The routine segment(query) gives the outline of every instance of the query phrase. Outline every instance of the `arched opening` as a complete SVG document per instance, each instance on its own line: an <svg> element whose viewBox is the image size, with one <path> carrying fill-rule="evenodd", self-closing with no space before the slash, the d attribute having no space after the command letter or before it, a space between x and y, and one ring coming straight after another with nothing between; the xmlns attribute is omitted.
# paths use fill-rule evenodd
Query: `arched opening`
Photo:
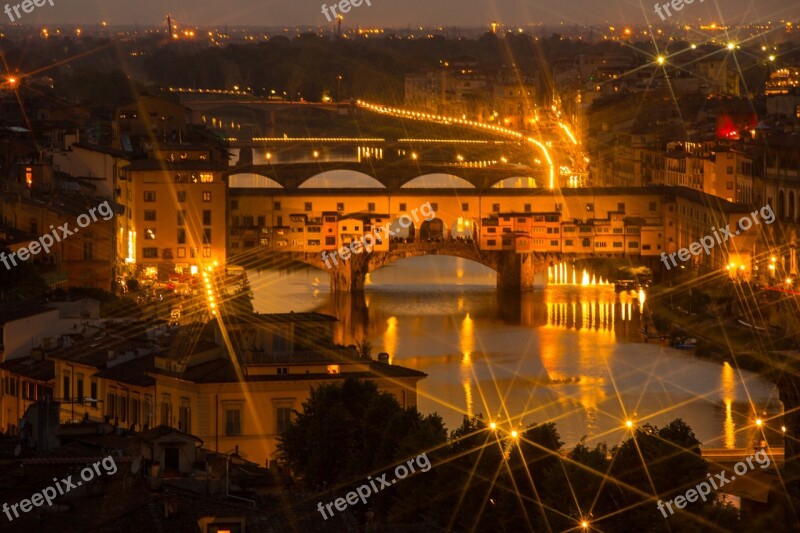
<svg viewBox="0 0 800 533"><path fill-rule="evenodd" d="M541 183L536 179L532 177L513 177L501 180L492 185L492 188L501 189L541 188Z"/></svg>
<svg viewBox="0 0 800 533"><path fill-rule="evenodd" d="M435 219L423 221L420 228L420 242L441 242L446 239L447 227L443 220L439 218L433 218Z"/></svg>
<svg viewBox="0 0 800 533"><path fill-rule="evenodd" d="M256 188L279 189L284 187L280 183L268 177L262 175L250 173L241 173L239 174L234 174L229 176L229 188Z"/></svg>
<svg viewBox="0 0 800 533"><path fill-rule="evenodd" d="M441 173L423 175L412 179L401 186L401 188L475 188L475 186L466 180L457 176Z"/></svg>
<svg viewBox="0 0 800 533"><path fill-rule="evenodd" d="M375 178L364 173L350 170L331 170L313 176L301 183L298 187L302 189L307 188L386 188L383 184Z"/></svg>
<svg viewBox="0 0 800 533"><path fill-rule="evenodd" d="M471 243L476 240L478 233L477 224L473 219L462 217L460 217L450 224L450 231L447 237L456 242Z"/></svg>
<svg viewBox="0 0 800 533"><path fill-rule="evenodd" d="M786 221L786 201L784 191L780 190L778 196L778 210L777 217L782 221Z"/></svg>
<svg viewBox="0 0 800 533"><path fill-rule="evenodd" d="M789 191L788 209L787 218L789 222L795 222L795 200L794 191Z"/></svg>
<svg viewBox="0 0 800 533"><path fill-rule="evenodd" d="M400 259L370 273L370 281L369 290L379 290L383 287L410 286L423 287L432 287L438 290L456 290L460 286L465 286L495 288L497 284L497 272L491 268L473 260L460 257L445 255L423 255Z"/></svg>

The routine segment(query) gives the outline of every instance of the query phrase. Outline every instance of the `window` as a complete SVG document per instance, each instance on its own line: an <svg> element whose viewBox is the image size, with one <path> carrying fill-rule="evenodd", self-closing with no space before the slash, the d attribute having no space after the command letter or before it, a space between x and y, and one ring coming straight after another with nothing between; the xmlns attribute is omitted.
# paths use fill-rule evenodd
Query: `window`
<svg viewBox="0 0 800 533"><path fill-rule="evenodd" d="M156 221L156 210L145 210L144 213L144 220L147 221Z"/></svg>
<svg viewBox="0 0 800 533"><path fill-rule="evenodd" d="M76 399L82 402L84 398L84 376L78 373L76 381Z"/></svg>
<svg viewBox="0 0 800 533"><path fill-rule="evenodd" d="M649 202L649 210L652 211L656 211L657 206L656 202Z"/></svg>
<svg viewBox="0 0 800 533"><path fill-rule="evenodd" d="M65 373L63 376L63 397L65 401L71 400L71 377L69 373Z"/></svg>
<svg viewBox="0 0 800 533"><path fill-rule="evenodd" d="M639 247L639 243L635 241L632 241L628 243L628 247L634 249L638 249Z"/></svg>
<svg viewBox="0 0 800 533"><path fill-rule="evenodd" d="M119 404L118 413L118 417L121 422L126 422L127 420L128 408L128 404L127 397L121 393L118 397L118 406Z"/></svg>
<svg viewBox="0 0 800 533"><path fill-rule="evenodd" d="M616 227L612 229L612 230L614 234L621 234L624 232L624 228L618 228Z"/></svg>
<svg viewBox="0 0 800 533"><path fill-rule="evenodd" d="M98 386L97 382L93 381L92 381L90 385L90 396L93 401L89 403L91 403L91 407L93 408L97 408L98 390Z"/></svg>
<svg viewBox="0 0 800 533"><path fill-rule="evenodd" d="M312 202L304 202L304 211L309 212L311 212L313 208L312 206Z"/></svg>
<svg viewBox="0 0 800 533"><path fill-rule="evenodd" d="M726 171L727 174L733 174L733 166L727 166Z"/></svg>
<svg viewBox="0 0 800 533"><path fill-rule="evenodd" d="M260 227L262 227L266 225L265 222L265 216L258 216L257 219L257 225Z"/></svg>
<svg viewBox="0 0 800 533"><path fill-rule="evenodd" d="M177 257L180 258L185 258L186 256L186 248L184 247L178 247L177 250ZM234 243L232 244L238 245L238 243Z"/></svg>
<svg viewBox="0 0 800 533"><path fill-rule="evenodd" d="M279 201L274 201L274 203L273 207L275 211L280 211L281 209L281 202Z"/></svg>
<svg viewBox="0 0 800 533"><path fill-rule="evenodd" d="M559 241L557 240L551 240L550 243L551 246L557 246L559 245Z"/></svg>
<svg viewBox="0 0 800 533"><path fill-rule="evenodd" d="M171 400L170 395L162 395L161 409L160 416L160 424L165 425L171 425Z"/></svg>
<svg viewBox="0 0 800 533"><path fill-rule="evenodd" d="M86 261L91 261L94 259L93 256L93 243L91 242L84 242L83 245L83 259Z"/></svg>
<svg viewBox="0 0 800 533"><path fill-rule="evenodd" d="M603 248L607 247L607 243L602 241L598 241L594 243L597 248Z"/></svg>
<svg viewBox="0 0 800 533"><path fill-rule="evenodd" d="M275 407L275 433L282 433L290 425L291 421L292 411L291 407Z"/></svg>
<svg viewBox="0 0 800 533"><path fill-rule="evenodd" d="M210 202L211 202L211 192L209 191L203 191L202 194L202 201L207 203Z"/></svg>
<svg viewBox="0 0 800 533"><path fill-rule="evenodd" d="M212 256L210 247L204 247L203 250L203 257L205 258L209 258Z"/></svg>
<svg viewBox="0 0 800 533"><path fill-rule="evenodd" d="M106 407L106 415L113 417L116 416L116 410L117 406L116 399L116 395L114 392L110 392L107 394Z"/></svg>
<svg viewBox="0 0 800 533"><path fill-rule="evenodd" d="M148 427L152 427L154 415L153 410L153 399L151 395L147 394L144 397L144 406L143 421Z"/></svg>
<svg viewBox="0 0 800 533"><path fill-rule="evenodd" d="M241 403L228 403L224 406L225 414L225 432L226 436L238 436L242 435L242 407Z"/></svg>
<svg viewBox="0 0 800 533"><path fill-rule="evenodd" d="M399 211L405 212L407 209L407 204L405 203L400 203L399 206Z"/></svg>
<svg viewBox="0 0 800 533"><path fill-rule="evenodd" d="M492 212L498 213L500 210L500 204L498 203L493 203L492 206Z"/></svg>
<svg viewBox="0 0 800 533"><path fill-rule="evenodd" d="M230 206L231 210L237 210L239 209L239 205L238 200L231 200Z"/></svg>
<svg viewBox="0 0 800 533"><path fill-rule="evenodd" d="M562 204L563 203L555 203L554 210L557 212L562 212L563 207Z"/></svg>
<svg viewBox="0 0 800 533"><path fill-rule="evenodd" d="M574 245L574 241L571 239L566 239L565 242L565 246L569 246L570 247Z"/></svg>
<svg viewBox="0 0 800 533"><path fill-rule="evenodd" d="M434 202L432 203L430 203L431 209L433 212L437 212L438 210L438 203Z"/></svg>
<svg viewBox="0 0 800 533"><path fill-rule="evenodd" d="M487 233L496 233L497 228L495 227L491 227L487 228Z"/></svg>
<svg viewBox="0 0 800 533"><path fill-rule="evenodd" d="M726 189L728 190L732 190L733 188L733 183L732 181L728 181L726 184Z"/></svg>
<svg viewBox="0 0 800 533"><path fill-rule="evenodd" d="M180 244L186 244L186 232L185 228L178 228L177 231L177 243Z"/></svg>
<svg viewBox="0 0 800 533"><path fill-rule="evenodd" d="M144 202L151 203L155 202L156 200L156 192L154 191L144 191L143 195L144 197Z"/></svg>
<svg viewBox="0 0 800 533"><path fill-rule="evenodd" d="M465 212L469 211L469 204L467 203L462 203L461 206L462 211Z"/></svg>
<svg viewBox="0 0 800 533"><path fill-rule="evenodd" d="M140 400L137 395L137 397L132 397L130 402L131 406L130 419L131 424L140 424Z"/></svg>
<svg viewBox="0 0 800 533"><path fill-rule="evenodd" d="M587 203L586 206L586 211L588 212L592 212L594 211L594 207L593 203Z"/></svg>
<svg viewBox="0 0 800 533"><path fill-rule="evenodd" d="M203 231L203 244L211 244L211 228L204 228Z"/></svg>
<svg viewBox="0 0 800 533"><path fill-rule="evenodd" d="M617 205L617 211L624 212L625 212L625 203L621 202L620 201Z"/></svg>
<svg viewBox="0 0 800 533"><path fill-rule="evenodd" d="M370 212L374 212L376 207L376 204L373 202L369 202L368 205L367 210Z"/></svg>
<svg viewBox="0 0 800 533"><path fill-rule="evenodd" d="M287 375L288 373L288 367L278 367L277 370L277 374L280 375Z"/></svg>
<svg viewBox="0 0 800 533"><path fill-rule="evenodd" d="M191 429L191 411L190 406L189 399L185 398L181 398L181 405L179 415L179 424L178 429L186 433L190 433Z"/></svg>
<svg viewBox="0 0 800 533"><path fill-rule="evenodd" d="M325 245L328 246L335 246L336 244L336 237L334 236L326 236L325 241Z"/></svg>
<svg viewBox="0 0 800 533"><path fill-rule="evenodd" d="M494 239L490 239L488 240L487 241L487 245L490 246L496 246L496 240Z"/></svg>
<svg viewBox="0 0 800 533"><path fill-rule="evenodd" d="M212 217L211 210L203 210L202 213L202 221L203 225L210 226L212 223Z"/></svg>
<svg viewBox="0 0 800 533"><path fill-rule="evenodd" d="M156 229L154 228L145 228L144 235L144 240L155 240L156 238Z"/></svg>
<svg viewBox="0 0 800 533"><path fill-rule="evenodd" d="M338 202L336 205L336 210L340 212L344 211L344 203L342 202Z"/></svg>

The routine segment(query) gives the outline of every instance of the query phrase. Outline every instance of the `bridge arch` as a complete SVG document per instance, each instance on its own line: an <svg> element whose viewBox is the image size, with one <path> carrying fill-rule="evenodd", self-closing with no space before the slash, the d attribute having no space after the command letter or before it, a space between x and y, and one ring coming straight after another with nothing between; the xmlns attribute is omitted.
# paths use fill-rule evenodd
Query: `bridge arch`
<svg viewBox="0 0 800 533"><path fill-rule="evenodd" d="M410 179L401 185L401 188L470 188L474 189L475 185L463 178L455 175L444 173L428 173Z"/></svg>
<svg viewBox="0 0 800 533"><path fill-rule="evenodd" d="M494 183L490 188L499 189L511 189L534 188L541 188L541 183L536 178L532 177L519 176L519 177L504 178Z"/></svg>
<svg viewBox="0 0 800 533"><path fill-rule="evenodd" d="M323 172L312 176L301 182L297 188L386 188L384 184L377 180L376 178L365 173L354 170L346 170L338 169Z"/></svg>
<svg viewBox="0 0 800 533"><path fill-rule="evenodd" d="M244 172L242 173L229 175L228 182L230 188L238 188L281 189L285 188L281 184L269 177L261 174Z"/></svg>

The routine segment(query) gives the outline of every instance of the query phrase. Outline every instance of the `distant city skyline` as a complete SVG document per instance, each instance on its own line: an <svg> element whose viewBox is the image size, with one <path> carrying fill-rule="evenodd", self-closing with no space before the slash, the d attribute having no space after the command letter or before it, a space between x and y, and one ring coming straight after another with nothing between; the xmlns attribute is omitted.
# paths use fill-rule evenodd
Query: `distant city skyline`
<svg viewBox="0 0 800 533"><path fill-rule="evenodd" d="M578 0L555 4L538 0L371 0L371 7L363 3L345 15L344 26L351 27L356 25L404 28L408 26L431 25L474 27L487 26L493 21L506 25L523 25L534 22L576 24L593 24L607 22L631 24L662 23L653 8L655 0L594 2ZM255 26L300 25L328 26L335 23L328 22L321 8L323 2L316 0L239 0L228 4L207 0L141 0L135 3L101 2L94 0L54 0L54 6L45 5L32 13L23 15L18 22L24 25L41 24L98 24L104 20L111 26L139 24L149 26L159 24L169 12L177 22L186 25L250 25ZM697 0L670 19L671 23L714 22L732 24L800 19L800 11L795 0L766 0L756 2L752 0ZM9 20L1 19L8 26Z"/></svg>

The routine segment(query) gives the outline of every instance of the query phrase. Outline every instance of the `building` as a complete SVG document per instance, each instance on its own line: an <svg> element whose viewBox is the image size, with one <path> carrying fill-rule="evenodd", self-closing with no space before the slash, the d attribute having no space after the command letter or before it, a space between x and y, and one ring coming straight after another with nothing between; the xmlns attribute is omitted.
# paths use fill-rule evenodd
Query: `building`
<svg viewBox="0 0 800 533"><path fill-rule="evenodd" d="M145 153L151 150L156 144L177 143L181 141L186 132L187 117L189 110L183 106L157 97L144 96L136 101L120 106L116 109L113 126L112 148L130 153Z"/></svg>
<svg viewBox="0 0 800 533"><path fill-rule="evenodd" d="M197 274L202 268L226 264L227 184L223 174L227 167L221 163L212 161L213 150L209 148L190 150L186 147L175 158L175 151L157 152L163 159L149 158L135 161L124 168L123 175L128 187L128 196L125 200L132 223L124 237L127 245L126 263L130 273L152 279L165 279L172 273Z"/></svg>
<svg viewBox="0 0 800 533"><path fill-rule="evenodd" d="M299 411L313 388L325 383L338 383L349 377L374 381L381 390L392 393L403 407L416 406L416 383L426 375L421 372L360 357L354 349L333 346L331 340L333 317L311 313L289 313L285 314L224 317L224 330L196 325L177 330L158 322L125 322L100 327L84 326L77 335L63 336L47 348L33 349L28 356L0 365L5 390L2 399L5 429L15 431L20 417L34 402L47 397L59 401L61 422L89 420L142 431L162 424L197 436L218 453L237 453L262 465L276 457L277 436L289 420L294 409Z"/></svg>

